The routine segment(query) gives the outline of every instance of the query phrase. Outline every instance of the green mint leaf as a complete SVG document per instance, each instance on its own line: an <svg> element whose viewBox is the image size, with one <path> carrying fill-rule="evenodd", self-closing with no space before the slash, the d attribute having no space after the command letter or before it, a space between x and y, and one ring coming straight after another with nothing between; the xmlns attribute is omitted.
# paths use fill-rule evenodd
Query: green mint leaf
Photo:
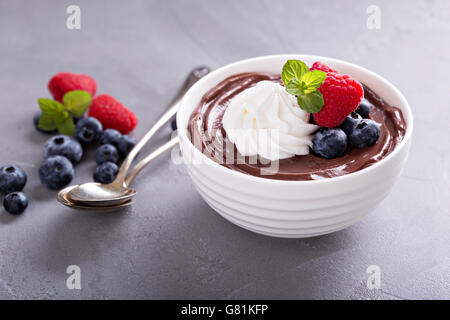
<svg viewBox="0 0 450 320"><path fill-rule="evenodd" d="M72 117L66 112L68 116L65 120L56 124L58 131L61 134L72 136L74 135L74 130L75 126L73 122Z"/></svg>
<svg viewBox="0 0 450 320"><path fill-rule="evenodd" d="M52 131L56 129L57 129L56 123L51 118L44 114L43 113L40 117L38 124L38 128L45 131Z"/></svg>
<svg viewBox="0 0 450 320"><path fill-rule="evenodd" d="M77 117L82 117L91 103L92 99L91 95L87 92L82 90L74 90L76 91L71 91L67 93L63 96L63 103L65 107L67 107L68 111Z"/></svg>
<svg viewBox="0 0 450 320"><path fill-rule="evenodd" d="M317 89L324 81L326 77L326 73L319 70L310 71L306 64L299 60L288 60L283 67L281 77L288 93L296 96L299 107L309 113L316 113L320 111L325 103L322 95Z"/></svg>
<svg viewBox="0 0 450 320"><path fill-rule="evenodd" d="M285 86L293 79L296 79L300 81L302 77L305 73L309 72L309 68L306 65L306 64L299 60L288 60L283 67L281 75L282 80Z"/></svg>
<svg viewBox="0 0 450 320"><path fill-rule="evenodd" d="M301 82L298 79L294 78L287 83L286 87L286 91L291 94L296 96L301 95L303 94L303 90Z"/></svg>
<svg viewBox="0 0 450 320"><path fill-rule="evenodd" d="M305 88L304 93L304 94L308 94L314 92L324 81L327 75L325 72L318 70L313 70L313 71L306 73L302 76L301 81Z"/></svg>
<svg viewBox="0 0 450 320"><path fill-rule="evenodd" d="M315 113L319 112L322 108L324 104L324 100L322 95L320 91L316 90L315 91L308 94L297 96L297 100L299 107L309 113Z"/></svg>
<svg viewBox="0 0 450 320"><path fill-rule="evenodd" d="M66 111L66 107L60 103L54 100L44 98L40 98L38 101L42 114L37 127L47 131L53 130L56 128L60 134L63 134L73 136L75 127L71 115Z"/></svg>
<svg viewBox="0 0 450 320"><path fill-rule="evenodd" d="M56 123L64 121L67 118L64 114L66 111L65 107L60 103L57 101L51 99L41 98L39 99L38 100L39 106L42 111L42 114L46 117L53 120Z"/></svg>

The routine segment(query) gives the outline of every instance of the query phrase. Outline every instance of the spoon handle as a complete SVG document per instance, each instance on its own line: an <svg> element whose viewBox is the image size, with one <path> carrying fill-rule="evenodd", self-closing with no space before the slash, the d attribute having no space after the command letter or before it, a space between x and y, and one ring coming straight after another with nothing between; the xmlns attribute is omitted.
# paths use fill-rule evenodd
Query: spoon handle
<svg viewBox="0 0 450 320"><path fill-rule="evenodd" d="M132 163L136 156L139 152L150 139L160 128L176 114L178 108L178 104L184 95L191 86L201 78L209 72L209 68L202 66L203 67L198 67L192 70L178 94L169 106L169 108L153 126L138 142L135 146L130 152L123 162L120 168L116 178L113 183L117 183L122 185L124 187L128 187L125 181L129 169ZM139 169L132 178L148 163L144 163L142 167L136 169ZM150 157L153 153L152 154L147 157ZM159 148L166 146L166 145Z"/></svg>
<svg viewBox="0 0 450 320"><path fill-rule="evenodd" d="M132 170L131 169L127 176L126 175L125 183L128 188L138 173L152 161L179 143L179 138L180 137L176 136L169 141L163 145L158 148L134 166Z"/></svg>

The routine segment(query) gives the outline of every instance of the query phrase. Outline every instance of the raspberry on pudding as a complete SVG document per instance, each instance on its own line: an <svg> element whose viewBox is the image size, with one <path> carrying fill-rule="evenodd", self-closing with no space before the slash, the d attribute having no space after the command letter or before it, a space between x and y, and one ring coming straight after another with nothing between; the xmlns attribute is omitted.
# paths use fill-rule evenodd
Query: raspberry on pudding
<svg viewBox="0 0 450 320"><path fill-rule="evenodd" d="M341 176L366 168L386 157L400 142L405 134L406 126L402 113L398 108L389 105L369 88L347 75L343 74L319 62L314 63L311 69L299 60L288 60L279 76L254 72L237 74L229 77L207 92L189 118L188 129L192 143L209 157L226 167L243 173L270 179L291 180L314 180ZM266 170L274 160L278 162L277 171L267 175Z"/></svg>

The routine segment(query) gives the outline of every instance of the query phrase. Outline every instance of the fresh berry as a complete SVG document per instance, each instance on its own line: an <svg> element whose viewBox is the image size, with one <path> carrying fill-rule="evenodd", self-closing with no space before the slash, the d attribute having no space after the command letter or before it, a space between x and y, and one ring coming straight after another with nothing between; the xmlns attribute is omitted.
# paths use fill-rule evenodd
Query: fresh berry
<svg viewBox="0 0 450 320"><path fill-rule="evenodd" d="M74 135L77 140L84 144L89 144L98 140L99 140L102 134L102 124L95 118L91 117L87 117L79 120L75 126Z"/></svg>
<svg viewBox="0 0 450 320"><path fill-rule="evenodd" d="M98 165L99 165L106 162L112 162L117 164L117 163L119 159L119 154L116 148L116 147L111 144L106 144L102 145L96 150L95 155L95 159Z"/></svg>
<svg viewBox="0 0 450 320"><path fill-rule="evenodd" d="M380 125L374 121L369 119L363 119L358 123L349 136L349 140L352 145L357 148L364 148L375 144L380 136Z"/></svg>
<svg viewBox="0 0 450 320"><path fill-rule="evenodd" d="M317 131L313 139L313 151L318 155L327 159L335 158L343 155L347 148L347 137L344 131L338 128L330 129L326 128L322 128L318 131Z"/></svg>
<svg viewBox="0 0 450 320"><path fill-rule="evenodd" d="M39 111L33 116L33 123L35 127L35 129L43 133L49 134L57 132L57 130L46 131L39 128L38 126L40 118L43 112Z"/></svg>
<svg viewBox="0 0 450 320"><path fill-rule="evenodd" d="M371 108L371 104L367 99L363 98L361 102L355 112L359 114L363 118L368 118L370 113Z"/></svg>
<svg viewBox="0 0 450 320"><path fill-rule="evenodd" d="M5 210L11 214L16 214L14 215L20 214L24 212L28 205L28 200L26 196L23 192L13 192L6 195L3 202L3 207L4 205Z"/></svg>
<svg viewBox="0 0 450 320"><path fill-rule="evenodd" d="M59 155L63 156L67 158L74 164L79 162L83 154L82 146L77 140L69 136L63 135L58 135L51 138L45 143L44 150L44 159L54 155Z"/></svg>
<svg viewBox="0 0 450 320"><path fill-rule="evenodd" d="M94 79L87 75L81 74L77 74L66 72L60 72L51 78L48 84L48 88L52 95L55 100L62 102L62 99L65 93L76 90L82 90L86 91L92 95L90 96L95 96L97 89L97 85Z"/></svg>
<svg viewBox="0 0 450 320"><path fill-rule="evenodd" d="M319 86L318 90L323 94L324 104L321 110L317 113L313 113L313 116L316 123L321 126L331 128L339 126L351 112L355 111L360 103L364 93L362 85L348 75L343 75L335 73L328 73L323 83Z"/></svg>
<svg viewBox="0 0 450 320"><path fill-rule="evenodd" d="M27 181L27 176L23 169L18 166L14 165L7 165L0 168L0 191L6 194L17 191L21 191L24 187Z"/></svg>
<svg viewBox="0 0 450 320"><path fill-rule="evenodd" d="M130 136L126 135L124 135L119 142L118 147L118 149L121 155L124 156L128 155L128 154L135 145L137 141L136 140L136 139Z"/></svg>
<svg viewBox="0 0 450 320"><path fill-rule="evenodd" d="M341 129L348 135L351 133L354 128L362 119L362 118L358 113L354 112L352 112L344 121L340 126Z"/></svg>
<svg viewBox="0 0 450 320"><path fill-rule="evenodd" d="M171 123L171 127L173 131L177 130L177 126L176 119L174 119Z"/></svg>
<svg viewBox="0 0 450 320"><path fill-rule="evenodd" d="M122 139L122 134L118 131L114 129L107 129L105 130L104 130L100 139L100 144L102 145L107 144L111 144L117 148L121 139Z"/></svg>
<svg viewBox="0 0 450 320"><path fill-rule="evenodd" d="M111 162L105 162L96 168L96 169L93 176L95 182L98 182L103 184L107 184L113 182L117 174L119 169L117 165L115 163Z"/></svg>
<svg viewBox="0 0 450 320"><path fill-rule="evenodd" d="M50 189L57 190L61 189L66 186L72 181L74 174L74 169L72 164L70 160L63 156L55 155L57 156L52 156L44 160L39 169L39 176L42 184Z"/></svg>
<svg viewBox="0 0 450 320"><path fill-rule="evenodd" d="M310 69L311 71L314 70L318 70L323 71L327 73L331 73L330 72L334 73L338 73L337 71L333 69L319 61L318 61L314 63Z"/></svg>
<svg viewBox="0 0 450 320"><path fill-rule="evenodd" d="M117 100L111 96L107 94L102 94L93 99L92 103L89 109L89 116L97 118L102 124L104 128L112 128L117 130L124 134L131 132L136 126L138 122L136 115Z"/></svg>

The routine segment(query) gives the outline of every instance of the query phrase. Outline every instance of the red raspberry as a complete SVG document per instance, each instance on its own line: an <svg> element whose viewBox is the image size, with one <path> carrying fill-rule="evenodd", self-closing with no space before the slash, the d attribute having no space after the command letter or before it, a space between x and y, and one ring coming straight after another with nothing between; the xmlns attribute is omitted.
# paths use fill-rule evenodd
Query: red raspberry
<svg viewBox="0 0 450 320"><path fill-rule="evenodd" d="M126 134L132 131L136 126L138 122L136 115L117 100L111 96L107 94L102 94L94 98L88 112L89 116L97 118L102 124L104 129L108 129L109 128L119 130L122 134Z"/></svg>
<svg viewBox="0 0 450 320"><path fill-rule="evenodd" d="M342 75L337 73L329 72L324 81L318 89L322 93L324 100L324 105L318 113L313 114L314 121L320 126L332 128L339 126L351 112L355 111L363 98L364 92L362 85L348 75Z"/></svg>
<svg viewBox="0 0 450 320"><path fill-rule="evenodd" d="M62 99L65 93L76 90L83 90L89 92L93 97L97 90L97 85L94 79L87 75L81 74L77 74L66 72L60 72L53 76L50 80L48 84L48 88L52 95L55 100L62 102Z"/></svg>
<svg viewBox="0 0 450 320"><path fill-rule="evenodd" d="M335 73L339 73L337 71L331 68L319 61L318 61L314 63L310 69L311 71L314 70L318 70L323 71L327 73L331 72Z"/></svg>

